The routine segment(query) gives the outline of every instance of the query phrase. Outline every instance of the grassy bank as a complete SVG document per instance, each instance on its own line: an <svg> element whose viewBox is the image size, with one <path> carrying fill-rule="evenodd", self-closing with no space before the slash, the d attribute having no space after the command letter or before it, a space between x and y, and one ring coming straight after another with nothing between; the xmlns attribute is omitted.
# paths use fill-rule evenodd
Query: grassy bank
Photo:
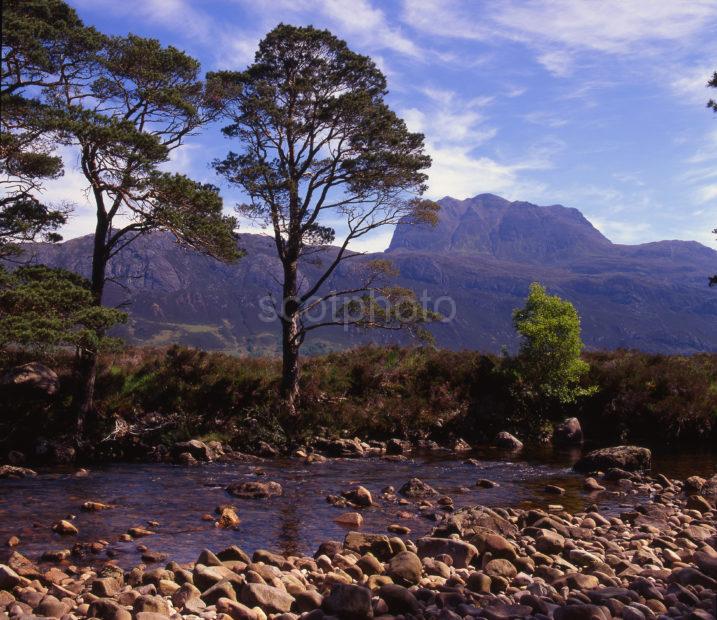
<svg viewBox="0 0 717 620"><path fill-rule="evenodd" d="M598 389L570 405L538 403L515 375L511 359L465 351L457 352L419 348L368 347L304 360L302 371L301 418L292 424L300 442L318 436L346 435L378 440L393 437L446 441L457 436L476 443L490 440L499 430L509 430L528 442L548 434L551 423L572 415L579 417L588 440L597 443L633 442L658 446L713 441L717 438L717 355L665 356L623 351L586 354L591 369L584 382ZM103 357L97 385L99 413L90 432L96 441L112 435L117 430L141 452L145 444L168 443L194 437L227 441L237 449L252 450L260 440L283 446L286 424L278 398L279 364L276 359L239 357L175 347L163 350L131 349ZM60 355L45 361L60 374L61 389L50 401L33 403L7 402L0 418L3 453L13 449L30 450L40 436L52 440L66 435L73 419L69 406L74 388L71 357ZM17 358L6 360L7 366L24 360Z"/></svg>

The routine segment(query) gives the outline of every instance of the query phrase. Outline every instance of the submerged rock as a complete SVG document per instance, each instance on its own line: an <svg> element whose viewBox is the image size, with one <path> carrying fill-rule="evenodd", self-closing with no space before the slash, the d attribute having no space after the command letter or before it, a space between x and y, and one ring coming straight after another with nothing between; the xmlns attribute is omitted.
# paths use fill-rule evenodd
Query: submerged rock
<svg viewBox="0 0 717 620"><path fill-rule="evenodd" d="M267 482L251 481L234 483L227 486L226 490L229 494L242 499L259 499L268 498L274 496L279 496L283 494L283 488L279 483L272 481Z"/></svg>

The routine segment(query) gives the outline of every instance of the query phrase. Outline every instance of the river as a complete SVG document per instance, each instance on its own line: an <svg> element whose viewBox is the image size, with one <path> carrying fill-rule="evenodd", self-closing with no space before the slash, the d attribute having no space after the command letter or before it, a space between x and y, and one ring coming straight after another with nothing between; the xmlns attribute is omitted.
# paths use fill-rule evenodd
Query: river
<svg viewBox="0 0 717 620"><path fill-rule="evenodd" d="M349 509L332 506L325 499L327 495L337 495L358 483L368 488L379 506L363 510L364 531L385 532L387 524L400 523L410 528L412 538L428 532L435 523L417 515L416 505L402 506L380 502L381 489L390 485L397 489L411 477L418 477L454 499L456 507L467 505L542 507L557 503L574 512L596 502L604 513L614 513L629 505L634 496L614 493L620 490L617 485L608 485L608 492L596 495L582 491L583 477L570 471L577 453L547 449L527 449L517 456L489 448L461 455L420 455L399 463L376 458L350 460L338 459L310 466L295 458L258 463L208 464L192 467L163 464L109 464L92 468L88 476L78 477L72 470L39 470L39 477L16 480L0 480L0 542L14 535L22 539L18 551L36 560L44 551L70 548L75 543L105 539L120 564L126 567L140 563L139 543L168 554L174 561L193 561L204 547L217 550L235 543L249 552L263 548L285 553L312 553L321 541L342 539L347 529L333 522L335 517ZM694 474L713 475L717 468L717 455L710 451L655 454L653 471L680 478ZM228 495L223 489L230 483L246 480L274 480L284 487L284 495L266 500L239 500ZM242 523L236 530L219 529L201 517L223 503L235 506ZM155 534L132 542L118 542L118 536L133 526L147 526L148 521L156 521ZM73 516L79 535L61 538L50 530L55 521ZM80 512L80 505L89 500L113 504L115 509L93 513ZM545 493L545 484L555 484L567 490L563 497ZM489 489L475 487L477 479L490 479L500 485ZM399 510L416 513L415 518L398 518ZM479 465L464 462L470 457L479 460ZM4 546L0 558L10 551Z"/></svg>

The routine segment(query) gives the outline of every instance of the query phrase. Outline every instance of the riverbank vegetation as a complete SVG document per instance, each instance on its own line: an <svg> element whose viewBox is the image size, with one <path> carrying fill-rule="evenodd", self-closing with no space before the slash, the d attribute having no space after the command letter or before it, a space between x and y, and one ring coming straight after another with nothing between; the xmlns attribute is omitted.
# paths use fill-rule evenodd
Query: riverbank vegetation
<svg viewBox="0 0 717 620"><path fill-rule="evenodd" d="M366 347L304 360L302 368L300 407L303 415L294 441L306 441L318 436L358 436L364 439L432 439L446 444L458 436L473 444L491 440L497 432L508 429L524 440L535 441L550 428L551 423L572 415L580 418L586 439L596 443L636 442L651 445L670 445L713 441L717 436L717 355L667 356L630 351L587 353L582 358L590 367L579 383L591 393L538 417L532 407L533 397L516 377L514 359L469 351L455 352L430 348ZM139 459L147 446L193 438L217 439L241 450L254 451L262 440L281 447L286 445L280 397L281 363L278 359L238 357L178 347L163 350L129 349L100 357L97 385L98 416L91 430L89 445L111 444L118 433ZM72 424L71 400L76 385L70 357L60 353L49 361L60 373L60 390L47 401L6 411L2 418L3 453L12 449L32 452L39 440L60 440Z"/></svg>

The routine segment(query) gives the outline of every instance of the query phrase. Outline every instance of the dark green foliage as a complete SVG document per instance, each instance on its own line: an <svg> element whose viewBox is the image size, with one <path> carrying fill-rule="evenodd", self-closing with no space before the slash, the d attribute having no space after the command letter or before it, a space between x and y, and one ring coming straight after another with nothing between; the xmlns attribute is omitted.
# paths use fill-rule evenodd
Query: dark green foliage
<svg viewBox="0 0 717 620"><path fill-rule="evenodd" d="M113 340L104 336L107 330L116 324L126 322L126 314L118 310L95 306L88 282L83 278L68 271L40 266L23 266L10 273L0 266L0 349L11 347L22 347L36 352L47 353L59 347L70 346L84 350L97 351L113 344Z"/></svg>
<svg viewBox="0 0 717 620"><path fill-rule="evenodd" d="M95 30L84 26L75 11L59 0L7 0L2 3L2 80L0 88L0 169L4 194L0 202L0 257L18 253L18 243L40 237L47 241L56 241L61 238L54 231L64 223L69 209L64 205L44 205L39 196L43 181L56 178L63 173L62 160L53 152L57 141L56 126L62 114L48 105L43 95L61 83L60 74L69 84L88 77L94 54L99 48L102 38Z"/></svg>
<svg viewBox="0 0 717 620"><path fill-rule="evenodd" d="M298 386L298 355L307 331L327 325L345 324L363 327L402 327L394 312L376 313L372 319L354 318L352 306L325 320L310 322L307 313L327 299L355 305L366 293L379 289L376 270L356 274L356 286L348 290L325 292L327 281L340 263L356 255L348 250L350 243L381 226L405 222L435 222L438 206L422 199L430 157L424 153L424 135L409 132L403 120L385 105L386 79L370 58L351 52L346 43L324 30L280 24L261 41L253 64L243 72L220 72L209 75L210 91L219 93L227 100L225 135L237 141L239 149L214 164L217 171L250 198L239 211L271 229L284 272L280 319L282 323L283 374L282 392L288 409L294 412ZM325 263L317 279L300 286L297 275L304 260ZM337 242L334 222L343 219L346 231ZM412 326L432 318L417 310ZM323 245L336 242L339 251L330 257ZM395 295L405 306L409 296Z"/></svg>

